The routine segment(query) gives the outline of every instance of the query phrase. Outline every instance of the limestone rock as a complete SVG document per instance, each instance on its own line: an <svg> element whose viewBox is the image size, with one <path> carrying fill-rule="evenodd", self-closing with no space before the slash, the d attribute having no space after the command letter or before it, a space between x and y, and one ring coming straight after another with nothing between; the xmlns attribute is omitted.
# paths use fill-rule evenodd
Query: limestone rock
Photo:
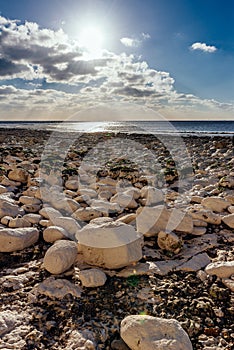
<svg viewBox="0 0 234 350"><path fill-rule="evenodd" d="M0 252L13 252L19 250L21 250L32 245L37 242L37 241L39 237L39 231L35 228L18 228L14 229L10 228L5 228L7 229L0 229Z"/></svg>
<svg viewBox="0 0 234 350"><path fill-rule="evenodd" d="M167 209L164 205L159 205L159 206L139 208L137 211L137 216L136 220L137 226L137 231L142 233L147 237L153 236L157 235L160 231L171 231L173 230L187 233L191 233L193 230L193 222L191 216L185 213L178 209Z"/></svg>
<svg viewBox="0 0 234 350"><path fill-rule="evenodd" d="M26 220L32 224L38 224L42 218L42 216L38 214L30 213L28 214L26 214L22 217Z"/></svg>
<svg viewBox="0 0 234 350"><path fill-rule="evenodd" d="M81 221L83 221L87 222L91 220L96 218L101 217L103 216L102 212L94 208L88 207L84 208L81 208L77 210L73 213L72 217Z"/></svg>
<svg viewBox="0 0 234 350"><path fill-rule="evenodd" d="M138 205L134 198L130 195L123 192L120 192L111 197L110 202L112 203L116 203L120 205L120 207L124 208L135 209L139 206Z"/></svg>
<svg viewBox="0 0 234 350"><path fill-rule="evenodd" d="M57 217L61 217L62 216L61 212L57 210L52 207L43 207L39 212L40 215L47 219L51 219L52 220Z"/></svg>
<svg viewBox="0 0 234 350"><path fill-rule="evenodd" d="M121 323L120 329L120 333L121 337L130 348L132 350L152 350L156 349L161 350L192 350L193 348L190 340L187 334L183 329L178 321L174 319L166 319L145 315L132 315L124 318Z"/></svg>
<svg viewBox="0 0 234 350"><path fill-rule="evenodd" d="M5 216L15 217L19 215L23 215L24 214L24 210L16 205L8 201L1 201L0 204L0 218L4 217Z"/></svg>
<svg viewBox="0 0 234 350"><path fill-rule="evenodd" d="M150 186L144 186L141 190L141 197L146 199L146 205L150 206L164 201L164 196L162 191L154 187Z"/></svg>
<svg viewBox="0 0 234 350"><path fill-rule="evenodd" d="M43 261L44 267L47 271L53 274L60 274L64 272L70 268L75 262L77 257L78 252L77 248L77 244L74 242L66 240L59 240L54 243L54 245L49 248L46 253Z"/></svg>
<svg viewBox="0 0 234 350"><path fill-rule="evenodd" d="M17 168L9 172L8 177L11 180L23 183L26 183L28 179L28 172L23 169L19 168Z"/></svg>
<svg viewBox="0 0 234 350"><path fill-rule="evenodd" d="M70 294L77 298L81 297L82 289L80 286L75 285L69 281L65 279L57 279L56 280L54 276L51 276L40 283L33 288L33 294L38 295L38 294L42 294L50 297L53 298L61 299L68 294Z"/></svg>
<svg viewBox="0 0 234 350"><path fill-rule="evenodd" d="M202 200L201 204L205 207L215 212L223 212L227 207L231 205L231 203L223 198L213 196L211 197L207 197Z"/></svg>
<svg viewBox="0 0 234 350"><path fill-rule="evenodd" d="M92 268L94 269L83 270L79 272L79 277L82 283L82 286L87 287L94 287L103 286L105 283L107 278L105 274L105 273L98 269Z"/></svg>
<svg viewBox="0 0 234 350"><path fill-rule="evenodd" d="M19 218L11 218L11 220L9 220L8 225L11 228L17 228L30 227L31 225L31 223L23 217Z"/></svg>
<svg viewBox="0 0 234 350"><path fill-rule="evenodd" d="M104 267L110 269L120 268L128 265L141 259L142 255L142 235L136 232L132 226L119 222L108 222L100 225L91 223L87 225L77 233L76 237L78 241L80 250L83 253L84 261L89 264L96 266Z"/></svg>
<svg viewBox="0 0 234 350"><path fill-rule="evenodd" d="M224 278L228 278L232 275L234 275L234 260L232 261L224 262L226 261L215 262L208 265L205 270L207 274L212 275L216 275L217 277Z"/></svg>
<svg viewBox="0 0 234 350"><path fill-rule="evenodd" d="M225 216L222 218L222 221L228 226L233 229L234 229L234 214L230 214Z"/></svg>
<svg viewBox="0 0 234 350"><path fill-rule="evenodd" d="M41 200L33 197L27 196L22 196L19 198L19 202L23 204L30 205L39 205L41 204Z"/></svg>
<svg viewBox="0 0 234 350"><path fill-rule="evenodd" d="M121 209L119 204L115 203L111 203L105 200L96 200L96 199L91 201L91 207L105 214L114 213L118 213L122 212L122 209Z"/></svg>
<svg viewBox="0 0 234 350"><path fill-rule="evenodd" d="M43 239L47 242L53 243L54 242L61 239L67 238L68 234L66 230L64 228L57 226L48 226L43 232Z"/></svg>
<svg viewBox="0 0 234 350"><path fill-rule="evenodd" d="M189 214L191 215L193 219L200 220L204 221L211 224L220 225L221 223L221 216L214 213L210 210L203 210L199 208L193 208L189 210Z"/></svg>
<svg viewBox="0 0 234 350"><path fill-rule="evenodd" d="M182 241L176 234L172 232L168 232L160 231L158 234L157 242L159 247L162 249L176 253L178 253L180 250L182 246Z"/></svg>
<svg viewBox="0 0 234 350"><path fill-rule="evenodd" d="M70 217L66 217L60 216L62 217L57 217L52 220L52 225L57 226L59 226L65 229L68 234L68 236L69 238L74 240L76 234L81 228L78 222L74 219Z"/></svg>
<svg viewBox="0 0 234 350"><path fill-rule="evenodd" d="M25 212L30 213L38 213L40 211L41 207L41 205L39 204L26 204L22 206L22 208Z"/></svg>

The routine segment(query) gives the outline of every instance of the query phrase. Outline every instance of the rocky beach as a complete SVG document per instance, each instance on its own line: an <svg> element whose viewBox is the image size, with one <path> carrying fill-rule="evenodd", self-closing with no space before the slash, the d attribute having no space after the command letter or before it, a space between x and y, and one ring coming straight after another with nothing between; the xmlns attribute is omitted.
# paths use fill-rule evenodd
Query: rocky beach
<svg viewBox="0 0 234 350"><path fill-rule="evenodd" d="M184 350L231 350L234 346L234 171L233 137L217 136L194 136L131 134L115 132L71 134L21 129L0 129L0 347L5 350L15 349L86 350L102 349L119 350L179 349Z"/></svg>

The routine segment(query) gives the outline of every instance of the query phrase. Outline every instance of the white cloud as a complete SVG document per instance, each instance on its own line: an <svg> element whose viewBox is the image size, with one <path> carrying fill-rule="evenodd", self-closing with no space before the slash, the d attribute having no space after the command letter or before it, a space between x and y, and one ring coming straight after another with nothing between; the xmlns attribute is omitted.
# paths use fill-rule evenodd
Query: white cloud
<svg viewBox="0 0 234 350"><path fill-rule="evenodd" d="M150 34L148 33L144 33L144 31L141 35L144 40L147 40L151 38Z"/></svg>
<svg viewBox="0 0 234 350"><path fill-rule="evenodd" d="M120 39L120 41L124 46L129 47L137 47L139 46L141 42L137 39L135 39L127 37L124 37Z"/></svg>
<svg viewBox="0 0 234 350"><path fill-rule="evenodd" d="M218 50L217 49L215 46L207 45L206 43L196 42L197 43L193 43L190 47L191 50L200 50L204 52L213 53Z"/></svg>

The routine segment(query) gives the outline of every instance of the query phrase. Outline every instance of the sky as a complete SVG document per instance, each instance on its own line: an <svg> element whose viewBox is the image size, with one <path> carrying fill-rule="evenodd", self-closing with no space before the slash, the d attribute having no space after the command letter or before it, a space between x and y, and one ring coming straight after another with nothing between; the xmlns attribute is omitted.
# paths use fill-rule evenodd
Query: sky
<svg viewBox="0 0 234 350"><path fill-rule="evenodd" d="M110 120L155 119L163 117L169 120L234 120L234 0L65 0L0 0L0 121L11 120Z"/></svg>

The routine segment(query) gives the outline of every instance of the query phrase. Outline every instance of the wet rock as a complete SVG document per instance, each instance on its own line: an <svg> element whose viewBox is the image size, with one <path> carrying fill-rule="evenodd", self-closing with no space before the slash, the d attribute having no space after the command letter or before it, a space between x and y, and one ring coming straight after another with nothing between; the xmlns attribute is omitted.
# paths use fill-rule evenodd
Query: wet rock
<svg viewBox="0 0 234 350"><path fill-rule="evenodd" d="M67 232L64 228L57 226L48 226L43 232L43 239L47 242L53 243L54 242L58 240L67 238L68 237L68 233Z"/></svg>
<svg viewBox="0 0 234 350"><path fill-rule="evenodd" d="M187 334L183 329L178 321L174 319L166 319L145 315L131 315L122 320L120 328L120 334L125 343L129 346L131 350L150 350L154 349L167 350L192 350L193 348L189 338Z"/></svg>
<svg viewBox="0 0 234 350"><path fill-rule="evenodd" d="M158 246L162 249L164 250L164 249L171 252L178 253L180 250L182 246L182 241L176 234L172 232L167 232L161 231L158 233L157 242Z"/></svg>
<svg viewBox="0 0 234 350"><path fill-rule="evenodd" d="M207 274L212 275L216 275L217 277L224 278L228 278L232 275L234 275L234 260L232 261L225 262L227 261L225 261L215 262L208 265L205 270Z"/></svg>
<svg viewBox="0 0 234 350"><path fill-rule="evenodd" d="M59 240L54 243L54 245L49 248L46 253L44 259L43 264L45 269L49 272L53 274L60 274L64 272L70 268L75 262L77 257L78 252L77 248L77 244L74 242L66 240Z"/></svg>
<svg viewBox="0 0 234 350"><path fill-rule="evenodd" d="M228 214L230 215L225 215L227 216L222 217L222 221L229 227L233 229L234 229L234 214Z"/></svg>
<svg viewBox="0 0 234 350"><path fill-rule="evenodd" d="M201 204L205 207L215 212L223 212L227 207L231 205L231 203L223 198L213 196L211 197L207 197L202 200Z"/></svg>
<svg viewBox="0 0 234 350"><path fill-rule="evenodd" d="M79 298L81 297L82 289L80 286L76 285L65 279L55 279L55 277L51 276L45 280L34 287L32 291L34 295L42 294L47 296L51 298L63 299L67 294L71 294L75 297Z"/></svg>
<svg viewBox="0 0 234 350"><path fill-rule="evenodd" d="M35 228L17 228L13 229L11 228L8 228L4 229L0 229L0 252L13 252L19 250L21 250L32 245L38 241L39 235L39 231Z"/></svg>
<svg viewBox="0 0 234 350"><path fill-rule="evenodd" d="M181 232L190 233L193 231L193 222L191 216L185 213L178 209L167 209L165 206L161 205L160 206L139 208L137 211L137 216L136 220L137 226L137 231L142 233L147 237L155 236L161 231L173 231L173 230Z"/></svg>
<svg viewBox="0 0 234 350"><path fill-rule="evenodd" d="M8 177L10 180L15 181L22 183L26 183L28 179L28 172L23 169L19 168L17 168L9 172Z"/></svg>
<svg viewBox="0 0 234 350"><path fill-rule="evenodd" d="M87 287L96 287L103 286L105 283L107 278L105 274L105 273L98 269L92 268L94 269L83 270L79 272L79 279L81 280L82 286Z"/></svg>
<svg viewBox="0 0 234 350"><path fill-rule="evenodd" d="M101 225L90 223L77 233L76 237L78 241L80 250L83 254L85 262L92 265L103 267L110 269L120 268L128 265L141 259L142 255L142 238L141 234L137 233L132 226L119 222L108 222Z"/></svg>

